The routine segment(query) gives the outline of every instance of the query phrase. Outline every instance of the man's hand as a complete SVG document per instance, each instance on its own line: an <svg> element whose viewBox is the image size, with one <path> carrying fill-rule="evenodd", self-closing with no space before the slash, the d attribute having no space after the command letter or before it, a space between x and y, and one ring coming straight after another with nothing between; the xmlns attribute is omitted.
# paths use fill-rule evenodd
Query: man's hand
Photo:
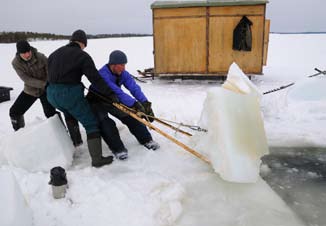
<svg viewBox="0 0 326 226"><path fill-rule="evenodd" d="M145 111L145 109L142 104L137 101L136 101L132 107L132 108L138 112L141 112L146 114Z"/></svg>
<svg viewBox="0 0 326 226"><path fill-rule="evenodd" d="M142 103L143 106L145 111L143 112L147 115L152 117L148 117L145 119L149 118L147 119L151 122L155 121L154 120L154 113L151 107L152 103L148 101L146 101Z"/></svg>

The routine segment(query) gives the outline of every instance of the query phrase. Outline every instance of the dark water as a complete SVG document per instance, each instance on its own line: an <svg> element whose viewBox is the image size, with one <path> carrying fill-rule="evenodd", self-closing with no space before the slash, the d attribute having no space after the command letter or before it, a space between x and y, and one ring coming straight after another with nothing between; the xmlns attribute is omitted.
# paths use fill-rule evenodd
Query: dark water
<svg viewBox="0 0 326 226"><path fill-rule="evenodd" d="M326 226L326 148L294 147L270 147L270 154L262 158L263 164L261 172L262 177L272 188L303 221L309 226Z"/></svg>

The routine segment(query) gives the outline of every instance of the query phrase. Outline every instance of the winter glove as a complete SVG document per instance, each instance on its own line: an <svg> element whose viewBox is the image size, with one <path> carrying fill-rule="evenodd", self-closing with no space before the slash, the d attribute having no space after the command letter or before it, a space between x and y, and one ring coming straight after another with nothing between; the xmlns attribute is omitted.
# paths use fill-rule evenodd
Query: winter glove
<svg viewBox="0 0 326 226"><path fill-rule="evenodd" d="M138 112L140 112L145 113L145 109L142 104L137 101L133 104L132 108Z"/></svg>
<svg viewBox="0 0 326 226"><path fill-rule="evenodd" d="M154 113L151 107L152 103L148 101L146 101L142 103L143 106L145 110L145 114L149 116L153 116L152 117L148 117L145 119L149 118L147 119L151 122L155 121L154 120Z"/></svg>

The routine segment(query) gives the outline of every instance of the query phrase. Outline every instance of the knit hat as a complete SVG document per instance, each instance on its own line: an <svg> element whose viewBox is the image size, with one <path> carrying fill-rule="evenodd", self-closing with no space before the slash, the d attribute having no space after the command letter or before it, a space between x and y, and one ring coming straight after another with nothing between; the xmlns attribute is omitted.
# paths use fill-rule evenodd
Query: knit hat
<svg viewBox="0 0 326 226"><path fill-rule="evenodd" d="M18 54L29 52L31 49L31 47L29 43L25 40L21 40L16 43L17 53L20 53Z"/></svg>
<svg viewBox="0 0 326 226"><path fill-rule="evenodd" d="M116 50L112 52L111 53L109 57L109 61L108 63L109 65L114 64L126 64L127 62L127 57L125 53L119 50Z"/></svg>
<svg viewBox="0 0 326 226"><path fill-rule="evenodd" d="M87 40L86 33L82 30L76 30L72 35L70 41L77 41L83 43L86 47L87 45Z"/></svg>

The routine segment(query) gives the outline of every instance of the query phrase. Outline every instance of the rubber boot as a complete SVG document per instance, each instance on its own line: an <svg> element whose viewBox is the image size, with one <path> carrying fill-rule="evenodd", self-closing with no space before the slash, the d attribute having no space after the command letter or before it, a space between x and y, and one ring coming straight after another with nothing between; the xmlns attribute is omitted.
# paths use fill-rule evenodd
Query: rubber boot
<svg viewBox="0 0 326 226"><path fill-rule="evenodd" d="M20 116L12 116L10 117L12 125L14 130L17 131L19 129L24 127L25 125L24 116L22 115Z"/></svg>
<svg viewBox="0 0 326 226"><path fill-rule="evenodd" d="M74 119L69 119L65 121L70 135L70 137L72 141L74 146L77 147L83 144L79 127L78 121Z"/></svg>
<svg viewBox="0 0 326 226"><path fill-rule="evenodd" d="M105 165L111 164L113 161L113 156L103 157L102 154L102 148L101 139L98 133L88 135L88 137L87 142L89 151L92 161L92 166L97 167L101 167Z"/></svg>

